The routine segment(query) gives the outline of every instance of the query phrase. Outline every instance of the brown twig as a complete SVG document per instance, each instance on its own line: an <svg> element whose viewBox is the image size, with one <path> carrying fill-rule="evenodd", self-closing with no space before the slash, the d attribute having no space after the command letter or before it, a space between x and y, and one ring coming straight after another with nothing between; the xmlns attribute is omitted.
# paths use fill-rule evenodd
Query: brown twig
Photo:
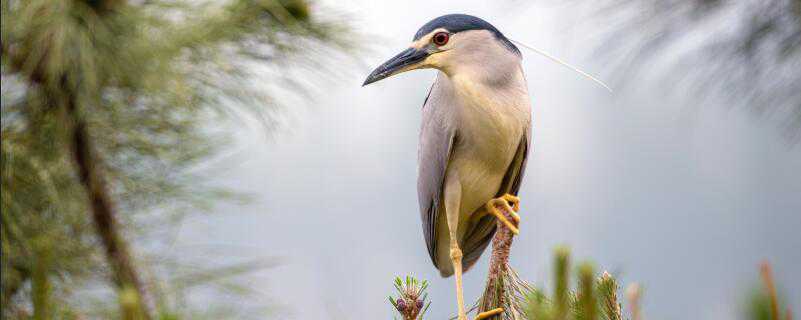
<svg viewBox="0 0 801 320"><path fill-rule="evenodd" d="M484 293L479 303L478 312L480 313L503 307L503 312L490 318L495 319L506 318L513 319L517 318L516 308L513 307L514 300L512 291L515 284L511 283L515 281L512 276L514 273L509 266L508 262L512 244L514 239L514 233L508 228L499 220L497 223L497 230L492 240L492 250L489 269ZM509 221L514 221L511 213L502 206L496 206Z"/></svg>
<svg viewBox="0 0 801 320"><path fill-rule="evenodd" d="M134 308L139 310L137 319L150 319L148 309L144 300L146 293L135 268L127 246L121 235L116 218L116 211L107 186L98 164L99 160L96 155L93 144L86 121L81 117L74 94L69 93L65 102L65 112L67 119L71 125L71 144L69 148L73 158L79 180L89 199L91 212L96 231L101 240L108 261L113 271L113 281L121 293L125 293L129 290L135 291L138 296L133 303L139 305ZM64 91L69 92L69 88Z"/></svg>
<svg viewBox="0 0 801 320"><path fill-rule="evenodd" d="M145 302L146 292L139 278L125 243L117 227L115 208L107 185L97 164L99 160L96 155L87 124L79 109L77 94L70 85L66 75L62 75L57 86L52 87L52 91L48 93L49 103L53 110L61 108L63 112L65 123L68 124L70 139L68 149L72 156L79 180L89 199L93 223L104 247L107 259L113 271L113 280L121 294L132 289L137 293L136 301L137 319L150 319L150 312ZM0 46L4 55L10 55L11 65L16 71L26 73L32 83L46 86L45 66L42 59L33 70L24 70L24 64L28 56L23 52L10 49L4 41Z"/></svg>

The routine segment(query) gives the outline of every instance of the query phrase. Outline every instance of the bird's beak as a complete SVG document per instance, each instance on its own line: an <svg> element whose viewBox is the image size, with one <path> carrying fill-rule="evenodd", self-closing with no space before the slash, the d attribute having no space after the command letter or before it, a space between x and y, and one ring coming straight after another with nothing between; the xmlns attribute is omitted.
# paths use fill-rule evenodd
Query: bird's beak
<svg viewBox="0 0 801 320"><path fill-rule="evenodd" d="M417 64L421 62L430 54L427 51L415 48L408 48L384 63L377 68L368 76L363 84L363 86L373 83L396 74L415 69L420 66Z"/></svg>

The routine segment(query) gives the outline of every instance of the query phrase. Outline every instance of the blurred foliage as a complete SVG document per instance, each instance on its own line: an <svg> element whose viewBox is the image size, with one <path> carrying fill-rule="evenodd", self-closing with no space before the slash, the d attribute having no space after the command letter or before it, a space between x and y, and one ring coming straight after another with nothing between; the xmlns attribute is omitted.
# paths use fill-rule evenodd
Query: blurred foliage
<svg viewBox="0 0 801 320"><path fill-rule="evenodd" d="M762 281L761 285L751 290L750 296L744 310L745 319L752 320L792 320L792 313L788 307L783 307L782 302L778 294L775 282L770 265L766 261L760 267Z"/></svg>
<svg viewBox="0 0 801 320"><path fill-rule="evenodd" d="M801 0L726 1L722 0L649 0L644 1L610 0L603 2L599 14L614 31L599 50L613 62L609 65L624 83L628 79L637 84L640 78L634 71L657 66L666 61L664 68L670 84L666 89L680 93L695 105L705 105L705 99L723 100L729 106L747 109L759 115L772 116L779 124L791 143L801 141L801 45Z"/></svg>
<svg viewBox="0 0 801 320"><path fill-rule="evenodd" d="M304 84L280 76L292 68L302 68L314 78L328 74L317 61L331 55L348 56L350 30L340 18L328 16L304 0L233 0L221 2L184 1L62 0L2 0L2 151L0 155L2 174L2 227L2 313L4 318L69 319L90 317L117 318L131 301L129 289L122 288L116 301L97 287L108 288L109 266L93 227L87 197L70 154L71 121L84 122L96 154L94 166L102 173L119 214L121 237L148 240L154 229L177 222L185 213L207 208L232 194L204 183L202 165L227 143L222 123L244 112L270 123L280 102L272 90L284 88L302 95ZM189 289L192 283L172 285L161 281L167 278L206 283L262 266L256 262L203 269L195 264L190 271L171 276L181 265L147 265L158 274L148 274L145 281L154 301L149 302L168 320L188 314L200 319L182 300L169 300L180 295L163 288ZM171 261L163 257L151 261Z"/></svg>
<svg viewBox="0 0 801 320"><path fill-rule="evenodd" d="M534 320L622 320L625 316L618 296L619 286L615 278L604 271L598 278L591 263L583 263L576 269L577 287L575 292L570 291L570 258L569 251L565 248L557 248L555 255L553 282L554 292L550 297L542 291L533 288L528 294L528 306L525 319ZM743 314L743 320L792 320L792 314L790 310L782 306L781 300L777 294L771 268L766 262L761 265L762 285L752 291ZM628 307L628 314L626 319L638 320L645 319L640 308L642 290L638 284L631 284L625 290Z"/></svg>
<svg viewBox="0 0 801 320"><path fill-rule="evenodd" d="M541 290L533 289L527 294L528 305L525 319L534 320L620 320L625 319L640 320L645 319L640 308L642 296L642 288L637 284L630 284L625 290L628 307L627 316L622 309L622 305L618 296L619 286L615 278L605 271L598 277L591 263L585 263L579 265L576 271L577 286L576 291L570 291L570 271L571 267L569 251L565 248L558 248L555 253L553 281L554 291L550 297ZM743 314L742 320L792 320L792 312L781 304L781 300L776 291L775 283L770 266L766 262L761 265L762 285L752 291Z"/></svg>
<svg viewBox="0 0 801 320"><path fill-rule="evenodd" d="M571 270L570 253L566 247L559 247L555 251L553 280L554 292L549 296L543 291L520 279L516 272L510 268L508 274L504 276L504 281L515 284L509 286L510 290L505 290L502 299L509 301L499 305L513 309L499 312L486 311L487 319L498 319L521 320L525 319L548 320L595 320L599 319L622 320L621 305L618 298L619 287L617 282L607 271L598 276L591 263L583 263L575 270L578 286L575 292L570 289ZM413 277L406 277L405 283L400 277L395 278L395 287L399 294L398 298L389 297L389 301L405 320L416 320L419 312L420 320L431 303L426 301L427 296L424 292L428 286L428 282L420 282ZM478 310L481 299L468 312Z"/></svg>
<svg viewBox="0 0 801 320"><path fill-rule="evenodd" d="M557 248L555 253L553 281L554 293L549 297L545 292L533 288L526 293L527 303L525 310L525 319L549 320L565 320L569 319L582 320L594 320L599 319L618 320L622 319L621 305L618 299L619 288L616 280L609 274L605 272L598 276L592 264L586 262L581 264L576 270L577 286L576 291L570 291L571 268L570 255L568 248Z"/></svg>
<svg viewBox="0 0 801 320"><path fill-rule="evenodd" d="M584 262L574 269L572 265L569 248L559 246L554 253L553 273L551 278L553 291L550 295L544 291L520 280L516 273L511 271L509 281L519 282L521 290L509 291L506 299L512 299L512 308L524 310L522 313L512 312L503 312L484 319L541 320L621 320L625 319L638 320L646 319L640 308L642 288L636 283L631 284L624 290L628 307L625 313L618 294L621 290L617 280L607 272L597 273L592 263ZM793 320L792 313L787 306L782 304L782 300L778 294L770 265L765 261L761 266L761 285L750 291L750 295L744 305L741 320ZM399 294L398 298L389 297L390 304L406 319L415 319L419 310L427 310L432 302L426 302L427 295L423 294L428 286L426 280L421 283L413 277L406 277L405 283L399 276L395 278L395 287ZM575 279L576 284L575 289L571 289L571 279ZM477 303L470 311L478 309ZM408 304L408 301L418 301L414 304ZM417 309L408 309L415 304ZM399 307L402 300L403 306Z"/></svg>

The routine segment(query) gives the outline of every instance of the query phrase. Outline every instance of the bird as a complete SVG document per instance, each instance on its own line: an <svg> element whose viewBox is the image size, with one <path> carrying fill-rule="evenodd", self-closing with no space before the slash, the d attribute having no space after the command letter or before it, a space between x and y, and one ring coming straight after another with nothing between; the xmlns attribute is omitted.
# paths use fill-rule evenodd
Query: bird
<svg viewBox="0 0 801 320"><path fill-rule="evenodd" d="M408 71L420 69L437 69L437 76L423 103L419 140L417 189L423 232L428 252L433 263L443 277L455 276L458 320L466 320L461 275L473 267L490 242L497 228L496 218L516 235L519 231L519 192L527 161L532 135L531 102L522 65L522 56L515 44L490 23L480 18L464 14L449 14L435 18L419 28L408 47L373 70L365 80L363 86ZM511 222L498 210L499 205L511 213ZM481 314L476 319L487 317Z"/></svg>

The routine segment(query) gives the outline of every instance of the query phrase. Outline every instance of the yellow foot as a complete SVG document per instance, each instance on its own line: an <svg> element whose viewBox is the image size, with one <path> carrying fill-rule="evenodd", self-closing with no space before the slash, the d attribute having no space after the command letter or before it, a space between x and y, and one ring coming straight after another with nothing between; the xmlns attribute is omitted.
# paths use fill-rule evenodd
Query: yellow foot
<svg viewBox="0 0 801 320"><path fill-rule="evenodd" d="M493 316L501 314L504 310L501 308L496 308L491 310L483 312L478 314L475 320L481 320L489 318Z"/></svg>
<svg viewBox="0 0 801 320"><path fill-rule="evenodd" d="M500 198L502 198L507 201L512 208L512 211L510 211L510 214L515 221L518 226L520 222L520 217L517 212L521 211L520 210L520 198L516 196L509 194L505 194L505 195Z"/></svg>
<svg viewBox="0 0 801 320"><path fill-rule="evenodd" d="M504 194L506 195L490 200L486 205L487 211L498 219L515 235L519 234L519 230L515 224L519 224L520 218L516 211L519 210L519 198L510 194ZM511 216L515 223L510 222L498 208L499 207L504 208Z"/></svg>

